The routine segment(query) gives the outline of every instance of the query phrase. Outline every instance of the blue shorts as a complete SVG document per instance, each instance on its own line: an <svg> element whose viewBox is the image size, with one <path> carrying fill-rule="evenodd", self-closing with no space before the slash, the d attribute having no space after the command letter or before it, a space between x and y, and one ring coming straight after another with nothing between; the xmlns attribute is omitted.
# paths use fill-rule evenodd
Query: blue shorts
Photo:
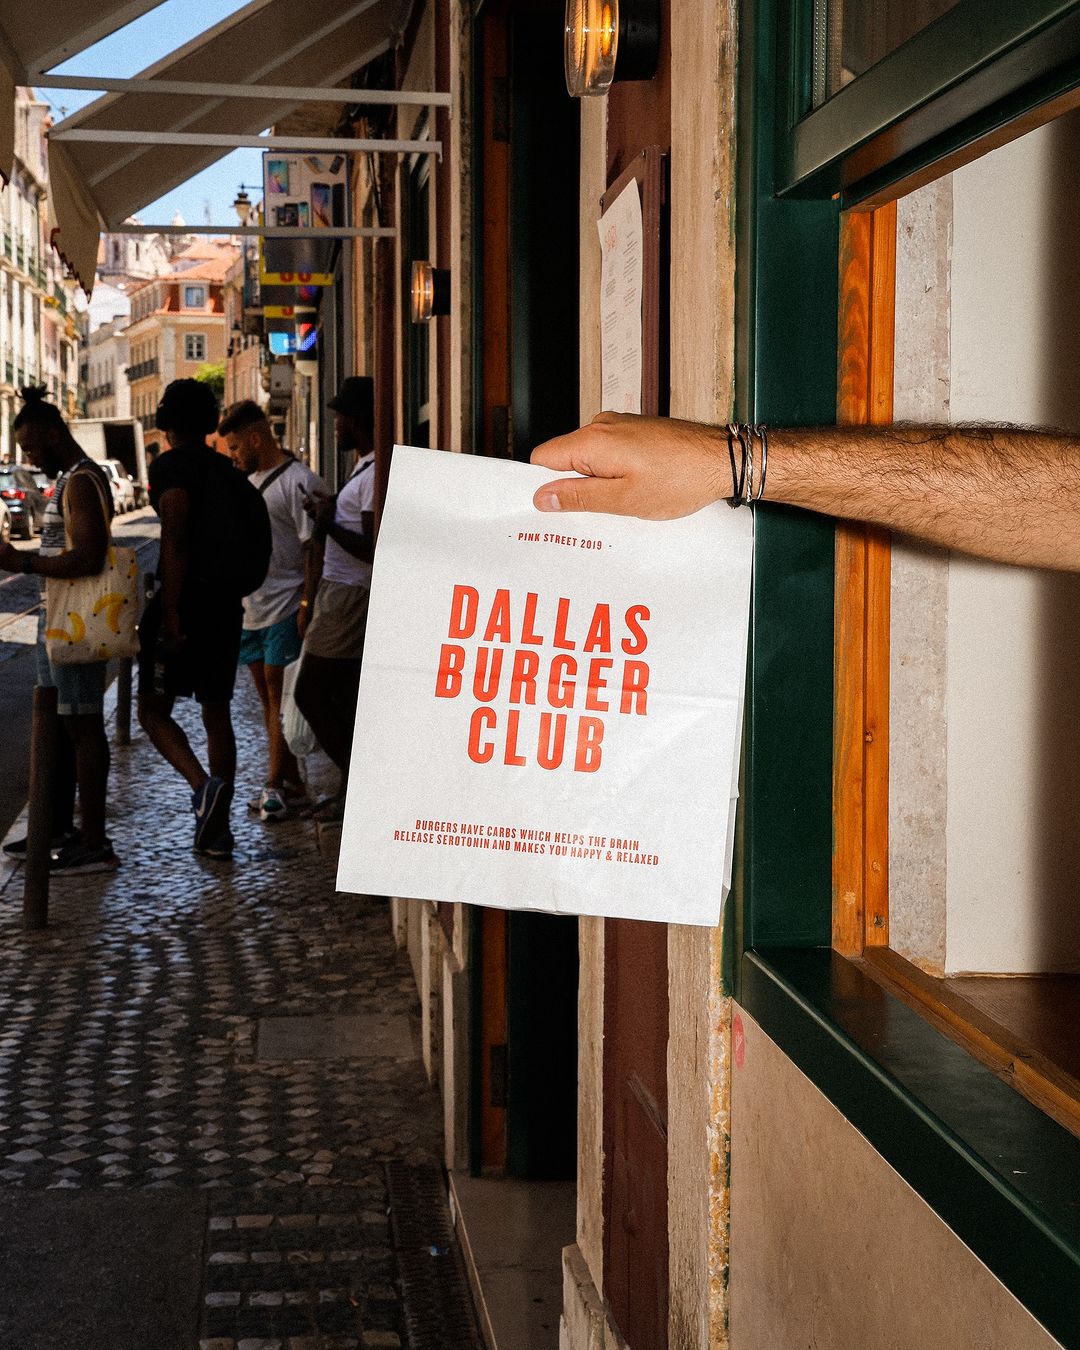
<svg viewBox="0 0 1080 1350"><path fill-rule="evenodd" d="M63 716L102 714L107 683L107 662L54 665L48 658L45 645L45 616L43 605L38 620L38 639L36 651L37 683L40 688L57 688L58 713Z"/></svg>
<svg viewBox="0 0 1080 1350"><path fill-rule="evenodd" d="M260 663L270 666L283 667L299 658L302 646L297 625L297 612L273 624L259 629L243 629L242 633L239 660L240 665Z"/></svg>

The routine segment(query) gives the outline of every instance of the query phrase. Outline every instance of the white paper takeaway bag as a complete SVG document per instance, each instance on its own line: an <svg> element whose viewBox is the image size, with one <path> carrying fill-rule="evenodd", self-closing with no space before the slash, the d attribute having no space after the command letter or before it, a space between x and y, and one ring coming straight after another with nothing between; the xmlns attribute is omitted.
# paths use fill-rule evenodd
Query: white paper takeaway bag
<svg viewBox="0 0 1080 1350"><path fill-rule="evenodd" d="M651 522L611 516L537 513L532 492L554 475L531 465L396 446L376 556L338 875L342 891L713 926L720 916L735 805L752 561L752 515L720 504L679 521Z"/></svg>

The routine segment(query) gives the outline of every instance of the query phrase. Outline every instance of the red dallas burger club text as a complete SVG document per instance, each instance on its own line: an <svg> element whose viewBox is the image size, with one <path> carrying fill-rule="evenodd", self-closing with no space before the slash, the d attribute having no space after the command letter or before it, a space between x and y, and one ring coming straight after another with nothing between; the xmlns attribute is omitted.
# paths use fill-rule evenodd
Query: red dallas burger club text
<svg viewBox="0 0 1080 1350"><path fill-rule="evenodd" d="M610 604L576 605L562 597L544 614L538 594L529 592L515 600L509 589L498 589L482 604L478 588L460 583L453 588L447 640L442 645L434 695L450 700L469 693L478 704L470 718L467 750L471 760L481 765L500 759L506 765L525 765L531 755L542 769L555 770L565 763L576 772L593 773L601 767L604 719L596 714L647 715L649 664L640 658L647 649L650 611L644 604L631 605L613 618ZM508 705L500 713L492 704Z"/></svg>

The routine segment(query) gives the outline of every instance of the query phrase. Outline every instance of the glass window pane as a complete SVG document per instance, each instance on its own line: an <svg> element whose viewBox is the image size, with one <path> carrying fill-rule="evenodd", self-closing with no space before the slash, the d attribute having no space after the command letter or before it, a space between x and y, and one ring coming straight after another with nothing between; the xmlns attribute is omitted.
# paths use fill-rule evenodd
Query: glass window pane
<svg viewBox="0 0 1080 1350"><path fill-rule="evenodd" d="M815 71L814 106L818 106L839 89L860 75L955 6L960 0L817 0L815 7Z"/></svg>

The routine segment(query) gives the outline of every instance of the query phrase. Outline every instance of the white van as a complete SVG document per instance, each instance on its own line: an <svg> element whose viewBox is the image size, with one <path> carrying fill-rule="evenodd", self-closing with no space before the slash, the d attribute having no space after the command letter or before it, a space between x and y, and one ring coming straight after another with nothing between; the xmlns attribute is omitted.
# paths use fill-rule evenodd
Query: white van
<svg viewBox="0 0 1080 1350"><path fill-rule="evenodd" d="M130 479L135 503L139 507L148 503L147 470L141 422L132 418L77 419L69 423L71 434L88 456L103 465L112 478L107 461L116 460ZM125 497L125 504L117 503L118 510L127 509L125 490L121 484L120 491Z"/></svg>

